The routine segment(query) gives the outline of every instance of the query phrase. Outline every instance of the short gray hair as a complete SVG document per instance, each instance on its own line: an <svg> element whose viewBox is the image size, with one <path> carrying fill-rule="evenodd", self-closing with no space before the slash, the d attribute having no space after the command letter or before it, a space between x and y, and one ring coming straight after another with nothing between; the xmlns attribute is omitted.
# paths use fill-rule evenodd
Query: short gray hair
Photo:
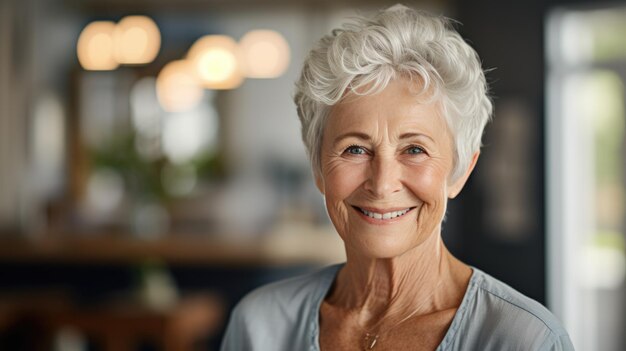
<svg viewBox="0 0 626 351"><path fill-rule="evenodd" d="M302 136L315 174L321 174L321 146L325 121L333 105L337 104L349 92L366 95L382 91L392 80L399 77L418 78L421 84L421 93L432 91L441 103L442 112L453 136L455 145L454 168L450 178L455 179L465 173L473 153L480 149L483 131L492 114L492 106L484 73L477 53L467 44L453 27L449 19L399 5L395 5L380 12L371 19L359 17L323 37L311 51L305 60L301 75L296 84L295 101L302 128ZM366 87L364 92L358 90Z"/></svg>

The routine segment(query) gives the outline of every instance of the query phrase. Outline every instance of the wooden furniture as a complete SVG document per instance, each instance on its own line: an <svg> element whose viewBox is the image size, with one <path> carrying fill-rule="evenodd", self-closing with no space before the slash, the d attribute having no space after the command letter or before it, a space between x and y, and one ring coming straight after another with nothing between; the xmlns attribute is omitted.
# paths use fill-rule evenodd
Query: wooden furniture
<svg viewBox="0 0 626 351"><path fill-rule="evenodd" d="M255 238L239 238L235 235L197 235L173 234L152 240L135 238L129 235L112 235L108 234L90 235L69 234L65 235L43 235L39 238L10 237L0 238L0 261L17 262L44 262L122 264L132 264L154 259L170 264L188 264L218 266L285 266L301 264L311 264L324 265L345 261L343 242L331 228L314 229L303 227L286 227Z"/></svg>
<svg viewBox="0 0 626 351"><path fill-rule="evenodd" d="M98 345L98 349L106 351L136 351L141 342L147 342L164 351L189 351L196 350L199 342L215 335L222 327L226 317L226 310L220 300L207 294L185 297L169 308L158 310L127 300L86 307L75 306L59 296L41 294L37 296L23 297L2 297L3 305L11 306L11 310L4 309L5 316L27 320L36 328L36 336L42 339L30 346L42 350L52 350L56 333L65 328L70 328L86 336Z"/></svg>
<svg viewBox="0 0 626 351"><path fill-rule="evenodd" d="M285 267L301 265L324 265L344 260L343 245L340 238L328 228L309 228L301 226L276 227L271 234L251 238L223 235L195 235L173 234L149 240L118 234L81 235L77 234L51 235L30 238L6 236L0 239L0 265L8 262L11 266L28 265L44 266L58 264L71 266L92 265L131 267L155 261L167 266L220 267L227 269L245 267ZM197 341L220 332L227 320L225 306L211 296L182 298L178 304L167 310L155 310L126 299L86 306L73 304L71 299L44 292L39 293L35 296L6 296L7 292L0 291L0 332L23 319L36 324L29 338L36 341L27 349L36 350L51 350L54 336L62 328L71 327L86 335L100 346L98 350L115 351L136 350L138 342L145 341L157 345L158 350L168 351L173 350L180 351L193 350Z"/></svg>

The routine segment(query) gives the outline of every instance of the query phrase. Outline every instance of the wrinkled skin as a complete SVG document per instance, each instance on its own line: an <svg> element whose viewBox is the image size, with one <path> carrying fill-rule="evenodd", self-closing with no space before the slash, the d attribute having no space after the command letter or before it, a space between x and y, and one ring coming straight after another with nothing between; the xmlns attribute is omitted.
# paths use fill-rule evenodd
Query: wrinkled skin
<svg viewBox="0 0 626 351"><path fill-rule="evenodd" d="M478 158L477 151L464 175L456 179L449 179L453 169L454 152L453 139L436 103L424 103L413 93L415 81L396 79L378 94L363 96L350 95L332 109L324 130L321 153L321 173L316 176L317 187L323 193L330 218L344 242L348 259L322 306L320 344L323 349L363 349L363 337L366 332L381 334L377 349L434 349L442 339L463 296L471 275L471 269L450 254L441 240L441 223L445 214L447 201L461 191ZM372 219L363 213L362 209L380 214L408 210L406 214L390 219Z"/></svg>

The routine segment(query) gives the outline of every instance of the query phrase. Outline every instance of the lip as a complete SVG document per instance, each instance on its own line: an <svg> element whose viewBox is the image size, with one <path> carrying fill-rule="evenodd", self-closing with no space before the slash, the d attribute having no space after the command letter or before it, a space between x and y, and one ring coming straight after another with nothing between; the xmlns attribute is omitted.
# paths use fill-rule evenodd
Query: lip
<svg viewBox="0 0 626 351"><path fill-rule="evenodd" d="M413 211L417 208L416 206L402 207L383 209L367 207L355 206L350 206L362 219L371 224L378 225L385 225L394 224L405 219ZM371 212L384 213L409 209L404 215L391 219L378 219L372 218L366 215L359 210L359 208Z"/></svg>
<svg viewBox="0 0 626 351"><path fill-rule="evenodd" d="M409 211L415 208L417 206L410 206L391 208L384 208L386 209L368 207L352 205L352 207L356 207L370 212L383 213L385 213L404 210L409 209Z"/></svg>

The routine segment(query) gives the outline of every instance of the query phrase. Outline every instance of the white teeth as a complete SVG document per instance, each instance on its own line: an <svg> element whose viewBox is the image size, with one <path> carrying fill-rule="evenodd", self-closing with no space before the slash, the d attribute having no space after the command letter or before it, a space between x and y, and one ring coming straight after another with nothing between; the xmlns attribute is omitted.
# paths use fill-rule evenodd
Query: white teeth
<svg viewBox="0 0 626 351"><path fill-rule="evenodd" d="M364 214L371 218L378 219L392 219L403 215L407 213L410 209L410 208L404 209L406 210L388 212L383 214L369 211L362 209L359 208Z"/></svg>

